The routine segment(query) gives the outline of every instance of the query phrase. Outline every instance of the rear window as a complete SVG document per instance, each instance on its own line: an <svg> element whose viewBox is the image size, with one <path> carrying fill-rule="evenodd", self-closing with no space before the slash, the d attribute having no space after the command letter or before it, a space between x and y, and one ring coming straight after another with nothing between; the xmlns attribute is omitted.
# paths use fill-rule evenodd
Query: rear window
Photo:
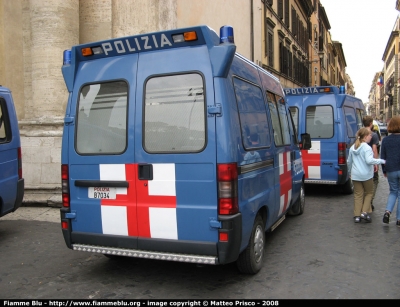
<svg viewBox="0 0 400 307"><path fill-rule="evenodd" d="M199 152L205 147L206 141L205 102L203 78L200 74L194 73L185 74L153 77L148 80L145 87L144 130L143 145L145 150L150 153L178 153Z"/></svg>
<svg viewBox="0 0 400 307"><path fill-rule="evenodd" d="M333 137L334 127L334 121L333 108L329 104L324 106L311 106L307 107L306 112L306 133L309 133L312 138L316 139L331 138Z"/></svg>
<svg viewBox="0 0 400 307"><path fill-rule="evenodd" d="M83 86L79 95L77 120L76 147L77 152L81 154L115 154L124 152L126 147L127 100L128 86L126 82L122 81L93 84Z"/></svg>
<svg viewBox="0 0 400 307"><path fill-rule="evenodd" d="M4 100L5 99L0 98L0 144L3 143L9 142L11 139L11 130L9 124L9 119L6 104Z"/></svg>

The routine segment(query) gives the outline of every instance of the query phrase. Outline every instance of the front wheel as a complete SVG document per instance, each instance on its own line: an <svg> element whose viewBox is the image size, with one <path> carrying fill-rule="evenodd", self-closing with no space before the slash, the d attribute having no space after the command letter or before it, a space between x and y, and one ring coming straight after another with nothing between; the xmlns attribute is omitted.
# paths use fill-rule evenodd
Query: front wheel
<svg viewBox="0 0 400 307"><path fill-rule="evenodd" d="M239 256L237 263L237 267L241 273L250 274L255 274L259 272L263 264L264 257L265 241L265 229L264 222L260 215L257 215L253 227L249 243L247 247Z"/></svg>

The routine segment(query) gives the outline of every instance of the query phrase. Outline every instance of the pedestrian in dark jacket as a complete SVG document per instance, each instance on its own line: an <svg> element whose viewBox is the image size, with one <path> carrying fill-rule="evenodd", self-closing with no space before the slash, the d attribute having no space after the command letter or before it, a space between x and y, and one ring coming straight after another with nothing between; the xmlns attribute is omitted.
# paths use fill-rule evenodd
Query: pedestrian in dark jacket
<svg viewBox="0 0 400 307"><path fill-rule="evenodd" d="M389 223L390 216L397 202L397 209L396 216L397 220L396 225L400 228L400 209L399 205L400 193L400 116L395 116L391 118L387 128L389 135L385 137L382 141L381 148L381 158L386 160L387 164L382 166L382 170L385 177L387 178L389 186L389 195L387 201L386 210L383 217L383 223Z"/></svg>

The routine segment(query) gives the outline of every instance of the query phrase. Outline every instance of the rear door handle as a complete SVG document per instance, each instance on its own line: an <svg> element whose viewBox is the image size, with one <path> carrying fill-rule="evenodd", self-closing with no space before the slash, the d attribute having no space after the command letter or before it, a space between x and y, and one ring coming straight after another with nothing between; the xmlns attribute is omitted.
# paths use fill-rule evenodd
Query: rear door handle
<svg viewBox="0 0 400 307"><path fill-rule="evenodd" d="M139 164L138 169L138 174L139 180L153 180L153 169L152 164Z"/></svg>

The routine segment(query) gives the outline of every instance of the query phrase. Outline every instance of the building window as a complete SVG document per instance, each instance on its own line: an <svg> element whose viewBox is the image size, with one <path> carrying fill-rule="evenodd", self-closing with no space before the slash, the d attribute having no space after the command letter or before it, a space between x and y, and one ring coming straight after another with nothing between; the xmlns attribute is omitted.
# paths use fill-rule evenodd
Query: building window
<svg viewBox="0 0 400 307"><path fill-rule="evenodd" d="M271 19L267 18L265 24L265 31L266 35L265 42L266 43L265 50L265 56L266 56L268 60L268 64L270 67L274 67L274 30L275 24Z"/></svg>
<svg viewBox="0 0 400 307"><path fill-rule="evenodd" d="M274 43L273 36L273 32L268 29L268 34L267 32L268 40L268 65L271 67L273 67L274 62L273 41Z"/></svg>
<svg viewBox="0 0 400 307"><path fill-rule="evenodd" d="M289 0L285 0L285 4L284 8L285 14L285 19L284 21L287 27L290 27L289 12L290 12L289 7Z"/></svg>
<svg viewBox="0 0 400 307"><path fill-rule="evenodd" d="M295 38L297 34L297 26L296 15L296 11L293 7L291 8L292 14L292 33Z"/></svg>
<svg viewBox="0 0 400 307"><path fill-rule="evenodd" d="M278 0L278 15L281 20L283 20L283 0Z"/></svg>

